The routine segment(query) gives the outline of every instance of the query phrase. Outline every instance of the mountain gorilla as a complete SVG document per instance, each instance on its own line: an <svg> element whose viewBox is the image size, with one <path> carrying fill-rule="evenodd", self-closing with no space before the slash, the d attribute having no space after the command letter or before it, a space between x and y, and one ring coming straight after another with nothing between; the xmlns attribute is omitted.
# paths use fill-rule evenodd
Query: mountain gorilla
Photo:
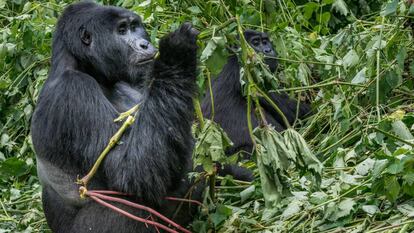
<svg viewBox="0 0 414 233"><path fill-rule="evenodd" d="M247 101L242 95L240 80L240 66L236 55L232 55L228 59L227 63L216 79L212 81L212 91L214 99L214 116L212 116L212 105L210 93L208 91L202 102L202 110L205 117L210 119L214 117L214 121L220 125L228 135L235 145L226 152L230 155L240 151L251 153L253 147L251 139L249 135L247 124ZM298 115L297 112L297 101L292 99L285 93L280 94L268 93L269 96L282 111L290 123L294 122L297 114L300 119L310 113L310 106L305 103L300 103ZM244 36L249 45L258 53L262 53L267 56L276 57L277 55L266 33L249 30L245 30ZM275 127L278 132L287 129L281 117L273 107L263 99L260 99L260 104L263 108L263 112L268 123ZM249 181L253 179L251 171L235 165L227 165L218 173L222 175L232 174L234 178ZM275 72L277 65L277 59L266 58L264 62L268 65L271 72ZM253 127L258 127L258 121L253 112L251 115ZM249 158L248 154L244 153L245 158Z"/></svg>
<svg viewBox="0 0 414 233"><path fill-rule="evenodd" d="M76 178L87 173L121 124L114 123L114 119L122 112L139 103L140 107L136 120L123 135L121 141L107 156L94 178L89 182L88 189L114 190L134 195L130 199L144 205L152 207L171 218L179 203L165 200L166 196L184 197L191 185L185 177L191 166L191 156L193 145L191 130L193 118L193 106L192 99L196 92L196 39L198 32L188 23L183 24L179 29L160 40L160 56L154 60L156 50L150 42L139 16L127 10L115 7L104 7L88 1L71 5L65 9L58 22L53 42L52 66L49 76L42 89L32 121L31 129L34 147L37 154L38 174L43 187L43 205L48 223L53 232L65 233L108 232L126 233L137 232L158 232L155 228L130 219L100 205L88 198L80 200ZM176 222L184 225L191 221L191 214L188 209L179 213ZM150 217L148 212L134 210L133 214L142 218Z"/></svg>

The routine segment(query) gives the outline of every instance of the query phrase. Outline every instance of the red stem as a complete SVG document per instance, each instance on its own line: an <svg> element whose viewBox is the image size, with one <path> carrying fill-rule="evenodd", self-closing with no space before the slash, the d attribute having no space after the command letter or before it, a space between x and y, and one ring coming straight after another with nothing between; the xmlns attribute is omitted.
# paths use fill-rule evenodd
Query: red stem
<svg viewBox="0 0 414 233"><path fill-rule="evenodd" d="M107 190L90 190L90 192L101 194L108 195L115 195L128 196L132 196L132 194L124 193L115 191Z"/></svg>
<svg viewBox="0 0 414 233"><path fill-rule="evenodd" d="M162 220L169 224L186 233L191 233L190 231L179 225L155 210L151 208L138 204L119 198L107 196L93 191L87 191L86 193L87 195L93 197L91 196L97 197L104 200L112 201L127 205L128 206L144 210L153 214L158 217ZM128 213L129 215L134 216L132 215ZM126 213L128 212L123 211ZM145 220L148 221L150 220Z"/></svg>
<svg viewBox="0 0 414 233"><path fill-rule="evenodd" d="M89 197L98 203L115 211L125 216L140 222L144 222L142 223L153 225L162 229L168 232L173 233L178 233L178 232L172 229L157 222L156 222L138 217L131 214L106 202L95 196L94 195L96 194L88 194Z"/></svg>
<svg viewBox="0 0 414 233"><path fill-rule="evenodd" d="M124 193L116 191L106 190L90 190L90 192L106 195L113 195L128 196L132 196L132 194ZM177 201L192 203L202 206L203 206L203 203L199 202L200 201L190 199L173 197L165 197L166 200Z"/></svg>

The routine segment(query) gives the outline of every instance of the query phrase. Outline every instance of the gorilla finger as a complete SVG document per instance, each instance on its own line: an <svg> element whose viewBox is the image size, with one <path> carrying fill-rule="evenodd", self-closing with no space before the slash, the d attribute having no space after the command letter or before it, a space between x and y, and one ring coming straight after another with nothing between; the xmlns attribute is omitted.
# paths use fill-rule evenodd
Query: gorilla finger
<svg viewBox="0 0 414 233"><path fill-rule="evenodd" d="M197 28L192 27L190 30L191 35L195 37L197 37L200 33L201 32L196 29Z"/></svg>
<svg viewBox="0 0 414 233"><path fill-rule="evenodd" d="M189 31L193 27L191 23L190 22L186 22L184 23L180 26L179 31L181 33L185 33Z"/></svg>

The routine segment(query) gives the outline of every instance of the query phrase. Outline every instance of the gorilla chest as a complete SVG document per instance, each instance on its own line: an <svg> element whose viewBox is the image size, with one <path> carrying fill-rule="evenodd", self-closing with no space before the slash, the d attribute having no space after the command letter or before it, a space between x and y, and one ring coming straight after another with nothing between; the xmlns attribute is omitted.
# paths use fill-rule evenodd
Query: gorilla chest
<svg viewBox="0 0 414 233"><path fill-rule="evenodd" d="M105 86L101 86L105 96L111 103L118 112L124 112L130 109L142 101L143 97L143 92L144 88L142 86L138 86L132 85L126 82L120 81L109 87Z"/></svg>

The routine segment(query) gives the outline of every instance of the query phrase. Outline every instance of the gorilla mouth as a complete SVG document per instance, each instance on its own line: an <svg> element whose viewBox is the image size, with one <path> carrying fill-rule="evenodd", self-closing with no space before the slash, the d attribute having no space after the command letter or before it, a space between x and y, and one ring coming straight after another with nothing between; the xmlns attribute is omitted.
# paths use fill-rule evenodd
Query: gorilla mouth
<svg viewBox="0 0 414 233"><path fill-rule="evenodd" d="M141 65L146 64L154 60L156 56L157 53L156 53L152 54L152 55L142 59L137 60L136 63L137 65Z"/></svg>

